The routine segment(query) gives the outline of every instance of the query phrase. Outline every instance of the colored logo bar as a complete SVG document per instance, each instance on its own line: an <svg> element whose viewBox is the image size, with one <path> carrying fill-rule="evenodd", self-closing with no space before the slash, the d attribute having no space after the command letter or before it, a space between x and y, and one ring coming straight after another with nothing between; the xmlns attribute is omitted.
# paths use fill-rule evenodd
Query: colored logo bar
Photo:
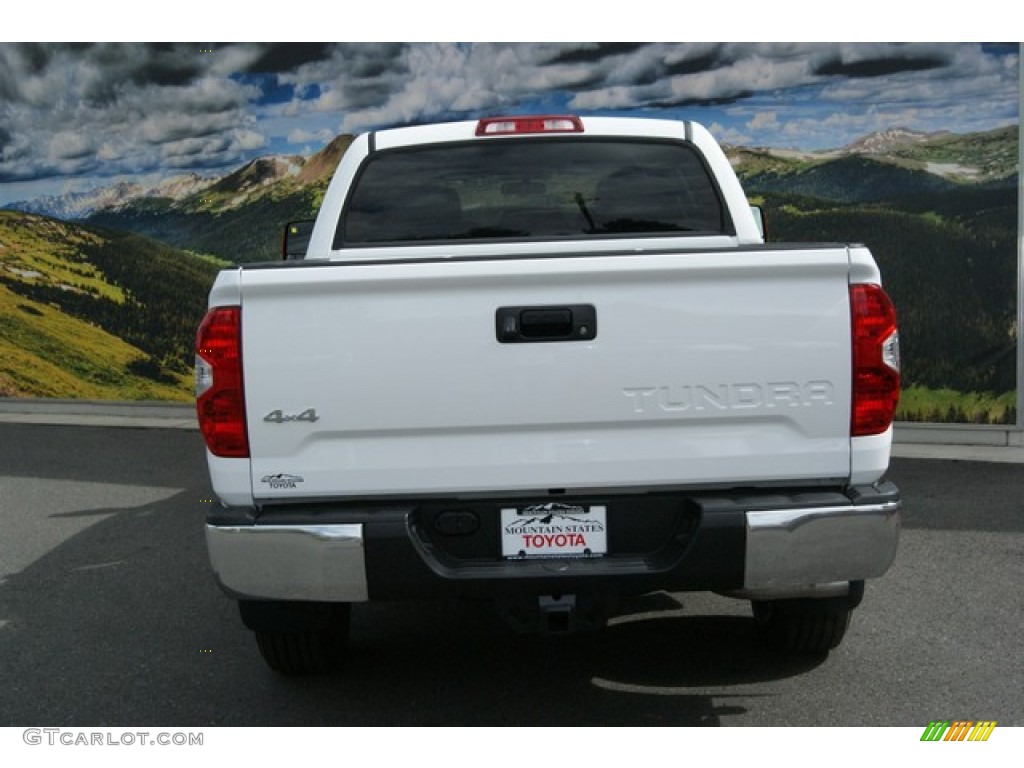
<svg viewBox="0 0 1024 768"><path fill-rule="evenodd" d="M921 741L987 741L997 724L997 721L931 721L921 736Z"/></svg>

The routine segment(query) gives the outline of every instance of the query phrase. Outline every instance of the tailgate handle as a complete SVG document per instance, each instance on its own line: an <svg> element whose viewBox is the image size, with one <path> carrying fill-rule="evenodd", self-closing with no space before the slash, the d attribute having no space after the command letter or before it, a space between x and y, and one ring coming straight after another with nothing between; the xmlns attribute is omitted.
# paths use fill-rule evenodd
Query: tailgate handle
<svg viewBox="0 0 1024 768"><path fill-rule="evenodd" d="M596 337L596 309L591 305L569 305L563 306L506 307L499 308L496 313L496 332L498 341L502 343L519 343L565 341L582 341L591 340Z"/></svg>
<svg viewBox="0 0 1024 768"><path fill-rule="evenodd" d="M527 338L558 337L563 338L572 334L573 325L572 310L566 309L533 309L523 310L520 315L520 334Z"/></svg>

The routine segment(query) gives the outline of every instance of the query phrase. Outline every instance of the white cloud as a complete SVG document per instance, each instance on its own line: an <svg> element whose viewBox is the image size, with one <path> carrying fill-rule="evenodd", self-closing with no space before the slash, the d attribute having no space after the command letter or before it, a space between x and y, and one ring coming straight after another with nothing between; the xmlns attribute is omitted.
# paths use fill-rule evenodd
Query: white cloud
<svg viewBox="0 0 1024 768"><path fill-rule="evenodd" d="M237 149L244 151L249 151L261 149L267 146L267 138L260 132L243 128L239 128L234 131L232 135Z"/></svg>
<svg viewBox="0 0 1024 768"><path fill-rule="evenodd" d="M771 110L757 112L747 123L746 126L749 130L754 131L777 130L780 125L777 111Z"/></svg>
<svg viewBox="0 0 1024 768"><path fill-rule="evenodd" d="M287 137L288 143L298 145L312 142L327 143L334 138L334 134L328 129L324 129L317 131L312 131L301 128L296 128L289 133Z"/></svg>
<svg viewBox="0 0 1024 768"><path fill-rule="evenodd" d="M667 116L689 116L716 125L721 140L818 148L841 145L866 132L910 121L909 127L978 130L1019 119L1018 57L1004 50L997 56L979 44L917 43L702 43L595 44L527 43L345 43L307 49L275 76L253 77L252 68L290 59L277 47L251 43L226 46L202 55L196 45L105 44L80 47L0 44L0 183L69 173L90 174L158 173L168 167L217 168L237 164L264 150L326 143L338 132L501 111L557 108L578 111L662 112Z"/></svg>

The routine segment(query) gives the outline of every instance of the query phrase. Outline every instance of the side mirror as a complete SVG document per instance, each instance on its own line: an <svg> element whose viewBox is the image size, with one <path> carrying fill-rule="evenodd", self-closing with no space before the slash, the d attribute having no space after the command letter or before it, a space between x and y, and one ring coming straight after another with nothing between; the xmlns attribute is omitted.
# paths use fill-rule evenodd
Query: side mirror
<svg viewBox="0 0 1024 768"><path fill-rule="evenodd" d="M767 224L764 215L763 209L759 206L751 204L750 209L754 218L757 227L764 241L768 241Z"/></svg>
<svg viewBox="0 0 1024 768"><path fill-rule="evenodd" d="M298 220L286 223L282 243L282 260L300 260L305 258L308 248L315 220Z"/></svg>

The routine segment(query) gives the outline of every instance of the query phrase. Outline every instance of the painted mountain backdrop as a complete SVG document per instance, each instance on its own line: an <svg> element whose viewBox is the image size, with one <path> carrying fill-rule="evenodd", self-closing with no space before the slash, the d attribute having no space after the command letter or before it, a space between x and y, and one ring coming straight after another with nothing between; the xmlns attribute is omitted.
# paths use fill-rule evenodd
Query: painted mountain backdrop
<svg viewBox="0 0 1024 768"><path fill-rule="evenodd" d="M352 137L339 135L312 156L272 155L256 158L224 176L181 175L152 186L125 182L92 191L10 204L0 215L0 321L5 348L0 366L0 395L188 399L191 338L217 265L275 259L279 254L281 225L287 220L314 216L331 175ZM906 386L902 418L923 420L1009 422L1015 419L1016 275L1018 127L1014 125L977 134L925 133L895 128L866 136L838 149L816 152L732 146L726 149L751 198L765 206L773 241L865 241L878 259L900 315ZM91 362L93 345L115 348L107 363ZM940 390L955 390L957 397L943 399Z"/></svg>

